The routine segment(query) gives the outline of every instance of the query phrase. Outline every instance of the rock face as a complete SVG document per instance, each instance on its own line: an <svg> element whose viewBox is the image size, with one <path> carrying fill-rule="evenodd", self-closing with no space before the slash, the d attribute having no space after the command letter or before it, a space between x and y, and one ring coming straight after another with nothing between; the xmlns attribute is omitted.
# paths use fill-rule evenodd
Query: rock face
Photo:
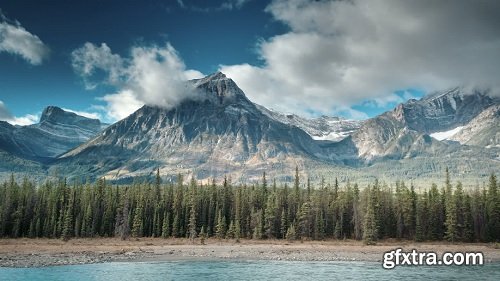
<svg viewBox="0 0 500 281"><path fill-rule="evenodd" d="M396 115L404 121L409 129L428 134L440 131L445 131L466 124L487 108L495 103L499 102L498 98L495 100L484 93L474 90L469 90L462 88L455 88L447 91L433 93L418 101L413 99L397 107Z"/></svg>
<svg viewBox="0 0 500 281"><path fill-rule="evenodd" d="M102 130L104 125L99 120L86 118L70 112L65 111L60 108L53 106L49 106L43 112L39 123L26 126L13 126L6 122L0 121L0 149L22 158L43 161L57 156L85 142Z"/></svg>
<svg viewBox="0 0 500 281"><path fill-rule="evenodd" d="M197 98L186 100L172 109L144 106L128 117L112 125L91 141L63 155L60 159L61 166L69 166L78 163L84 173L99 167L103 174L113 179L150 173L158 167L165 173L171 174L193 172L200 179L228 174L239 180L251 179L256 174L259 178L262 172L270 168L276 172L289 171L307 159L327 159L320 147L307 133L293 125L281 123L262 113L244 94L233 81L220 72L202 79L190 81L197 94Z"/></svg>
<svg viewBox="0 0 500 281"><path fill-rule="evenodd" d="M500 104L496 104L487 108L468 123L460 128L455 134L448 138L449 140L456 141L462 144L480 146L488 148L500 147Z"/></svg>

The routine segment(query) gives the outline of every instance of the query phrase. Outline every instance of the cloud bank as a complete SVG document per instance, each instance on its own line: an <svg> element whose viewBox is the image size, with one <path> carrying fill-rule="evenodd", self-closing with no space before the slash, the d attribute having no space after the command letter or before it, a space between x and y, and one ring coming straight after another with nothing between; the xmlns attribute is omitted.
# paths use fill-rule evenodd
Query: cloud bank
<svg viewBox="0 0 500 281"><path fill-rule="evenodd" d="M21 126L34 124L34 123L38 122L39 118L37 115L32 114L28 114L24 116L20 117L13 116L11 113L2 101L0 101L0 121L5 121L13 125L21 125Z"/></svg>
<svg viewBox="0 0 500 281"><path fill-rule="evenodd" d="M144 104L171 108L194 93L185 82L190 79L204 77L201 73L195 70L188 70L175 49L168 43L163 46L136 46L131 49L129 57L125 57L112 53L111 49L103 42L100 46L90 43L85 43L82 47L72 51L72 65L77 74L81 75L88 89L92 89L101 84L106 84L115 87L118 91L99 98L108 104L103 108L98 108L106 111L108 119L115 121L126 117Z"/></svg>
<svg viewBox="0 0 500 281"><path fill-rule="evenodd" d="M9 23L9 20L0 12L0 52L6 52L10 54L20 56L32 65L39 65L49 56L50 50L48 46L44 44L38 36L33 34L28 31L18 22Z"/></svg>
<svg viewBox="0 0 500 281"><path fill-rule="evenodd" d="M219 68L235 81L253 101L283 111L306 113L311 110L329 114L343 111L355 117L363 114L351 109L352 105L372 100L376 105L395 98L394 91L412 88L433 91L458 86L470 86L484 88L500 89L498 74L500 70L500 1L491 0L473 1L464 0L450 1L423 0L419 1L377 0L362 1L358 0L343 1L275 0L265 9L277 20L289 27L290 32L259 42L258 51L264 66L244 65L224 65Z"/></svg>

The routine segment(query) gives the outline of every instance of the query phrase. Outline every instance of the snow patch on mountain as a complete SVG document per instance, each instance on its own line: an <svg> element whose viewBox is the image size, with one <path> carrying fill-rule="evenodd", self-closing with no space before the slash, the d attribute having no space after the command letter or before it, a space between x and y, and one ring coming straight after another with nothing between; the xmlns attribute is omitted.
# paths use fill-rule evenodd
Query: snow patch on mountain
<svg viewBox="0 0 500 281"><path fill-rule="evenodd" d="M430 136L440 141L445 140L447 140L451 138L462 130L464 126L459 126L455 128L450 130L439 132L437 132L430 134Z"/></svg>

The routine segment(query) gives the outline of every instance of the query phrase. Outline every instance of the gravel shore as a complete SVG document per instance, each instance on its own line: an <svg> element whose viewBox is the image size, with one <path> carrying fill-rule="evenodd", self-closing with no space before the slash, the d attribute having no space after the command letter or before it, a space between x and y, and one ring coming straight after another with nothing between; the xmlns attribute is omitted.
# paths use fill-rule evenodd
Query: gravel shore
<svg viewBox="0 0 500 281"><path fill-rule="evenodd" d="M409 251L413 249L420 251L434 251L439 254L446 251L455 252L463 252L467 251L484 253L486 262L500 262L500 249L496 249L495 244L459 244L437 243L416 243L408 241L385 241L373 246L367 246L358 241L321 241L291 242L274 240L268 241L243 240L238 243L232 240L224 240L208 239L203 246L198 239L193 242L187 239L170 239L152 238L132 239L124 241L113 238L98 238L94 239L74 239L67 242L53 239L0 239L0 267L36 267L60 265L98 263L113 261L149 261L188 260L197 259L201 260L228 259L253 260L327 261L366 261L381 262L384 252L399 248Z"/></svg>

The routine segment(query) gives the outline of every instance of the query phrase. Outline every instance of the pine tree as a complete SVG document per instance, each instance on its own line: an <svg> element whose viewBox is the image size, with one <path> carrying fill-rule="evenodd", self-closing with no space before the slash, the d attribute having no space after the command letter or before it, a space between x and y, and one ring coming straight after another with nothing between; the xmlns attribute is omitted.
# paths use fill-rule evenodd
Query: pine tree
<svg viewBox="0 0 500 281"><path fill-rule="evenodd" d="M493 174L491 174L489 180L487 195L486 204L486 218L487 222L486 227L487 237L488 241L500 241L500 197L498 193L498 188L496 176Z"/></svg>
<svg viewBox="0 0 500 281"><path fill-rule="evenodd" d="M130 234L129 217L129 203L128 198L124 198L123 207L117 209L115 223L115 236L119 236L122 240L127 240Z"/></svg>
<svg viewBox="0 0 500 281"><path fill-rule="evenodd" d="M461 237L463 242L472 242L474 234L473 229L472 217L471 206L471 199L470 195L466 194L464 198L463 208L461 211L463 218L463 231Z"/></svg>
<svg viewBox="0 0 500 281"><path fill-rule="evenodd" d="M162 227L162 238L168 238L170 235L170 213L166 211L165 210L164 217Z"/></svg>
<svg viewBox="0 0 500 281"><path fill-rule="evenodd" d="M276 194L272 193L268 196L265 208L265 213L264 217L265 221L264 225L265 235L268 238L275 238L278 236L277 233L278 229L277 228L277 222L276 218L278 210Z"/></svg>
<svg viewBox="0 0 500 281"><path fill-rule="evenodd" d="M189 236L191 240L195 239L197 235L196 228L196 215L197 217L196 208L197 208L196 201L196 195L195 191L196 183L192 184L191 183L190 207L189 226L188 224L189 232Z"/></svg>
<svg viewBox="0 0 500 281"><path fill-rule="evenodd" d="M290 241L298 239L297 238L294 224L291 224L288 228L286 234L286 239Z"/></svg>
<svg viewBox="0 0 500 281"><path fill-rule="evenodd" d="M241 233L240 221L238 220L236 220L235 224L234 233L234 237L236 240L236 242L239 242L240 241Z"/></svg>
<svg viewBox="0 0 500 281"><path fill-rule="evenodd" d="M235 231L236 231L234 222L235 221L231 220L229 226L229 227L226 234L226 238L231 239L235 238Z"/></svg>
<svg viewBox="0 0 500 281"><path fill-rule="evenodd" d="M298 223L299 227L300 238L310 238L311 236L311 232L313 224L313 220L312 216L311 207L309 202L304 202L300 210L299 219Z"/></svg>
<svg viewBox="0 0 500 281"><path fill-rule="evenodd" d="M220 210L219 210L217 223L216 228L216 237L220 239L224 239L225 238L226 230L226 217L222 215L222 211Z"/></svg>
<svg viewBox="0 0 500 281"><path fill-rule="evenodd" d="M280 238L286 238L286 234L288 227L287 222L287 218L286 213L284 208L282 208L281 216L280 233Z"/></svg>
<svg viewBox="0 0 500 281"><path fill-rule="evenodd" d="M372 197L373 196L368 196L367 207L364 223L363 239L365 243L365 244L370 245L375 244L375 242L378 238L378 226L375 215L375 203Z"/></svg>
<svg viewBox="0 0 500 281"><path fill-rule="evenodd" d="M142 205L138 205L135 210L135 214L133 219L132 230L132 236L135 237L142 237L143 235L143 210Z"/></svg>
<svg viewBox="0 0 500 281"><path fill-rule="evenodd" d="M338 219L335 224L334 233L334 238L336 239L340 239L341 235L341 225Z"/></svg>
<svg viewBox="0 0 500 281"><path fill-rule="evenodd" d="M444 222L441 219L441 214L443 210L443 206L441 203L441 196L437 188L436 184L432 184L431 188L429 192L428 200L429 200L428 204L429 208L429 231L428 238L432 240L442 240L442 226Z"/></svg>
<svg viewBox="0 0 500 281"><path fill-rule="evenodd" d="M73 213L74 205L73 207L74 201L74 193L73 191L73 196L71 196L70 200L67 205L64 217L64 221L62 233L62 238L64 241L68 241L73 235L74 228L73 227Z"/></svg>
<svg viewBox="0 0 500 281"><path fill-rule="evenodd" d="M200 236L199 234L201 244L204 245L205 243L205 239L207 238L207 234L205 230L205 226L203 225L200 231Z"/></svg>
<svg viewBox="0 0 500 281"><path fill-rule="evenodd" d="M416 218L415 237L415 241L420 242L425 240L425 236L424 223L425 225L424 219L425 221L424 216L426 216L427 215L426 210L426 200L424 196L422 196L417 200L416 211Z"/></svg>
<svg viewBox="0 0 500 281"><path fill-rule="evenodd" d="M445 212L446 216L445 225L446 230L445 231L445 236L448 241L454 242L458 239L457 228L457 214L455 198L453 194L452 187L449 176L448 168L446 168L445 194Z"/></svg>

